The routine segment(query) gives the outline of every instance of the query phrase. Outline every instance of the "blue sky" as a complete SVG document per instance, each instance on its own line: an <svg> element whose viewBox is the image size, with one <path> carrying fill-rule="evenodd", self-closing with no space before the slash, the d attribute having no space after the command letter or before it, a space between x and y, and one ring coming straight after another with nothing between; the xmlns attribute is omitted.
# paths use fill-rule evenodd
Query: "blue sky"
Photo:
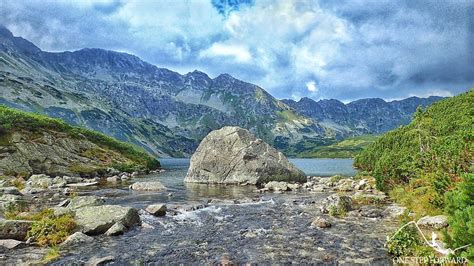
<svg viewBox="0 0 474 266"><path fill-rule="evenodd" d="M221 73L228 73L237 78L257 84L278 98L334 98L345 101L369 97L380 97L386 99L397 99L411 96L454 95L474 86L474 0L452 0L426 1L408 0L336 1L326 0L302 1L280 0L270 1L248 0L162 0L142 0L128 1L118 0L20 1L0 0L0 22L16 35L28 39L44 50L51 51L77 50L86 47L104 48L134 54L151 63L183 73L198 69L214 77Z"/></svg>

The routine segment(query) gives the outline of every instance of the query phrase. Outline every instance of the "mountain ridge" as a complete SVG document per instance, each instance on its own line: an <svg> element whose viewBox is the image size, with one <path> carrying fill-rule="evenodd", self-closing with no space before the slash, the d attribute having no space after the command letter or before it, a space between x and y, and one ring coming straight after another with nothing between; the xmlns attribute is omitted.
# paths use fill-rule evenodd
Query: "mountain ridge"
<svg viewBox="0 0 474 266"><path fill-rule="evenodd" d="M189 156L203 137L211 131L228 125L239 126L248 129L259 137L291 156L290 147L312 148L311 146L334 142L349 136L364 134L370 130L358 130L352 121L348 120L343 106L328 104L335 102L330 99L323 109L329 112L334 109L342 114L333 115L330 121L319 121L316 116L312 117L282 101L275 98L261 87L235 78L228 74L221 74L211 79L206 73L196 70L183 75L168 69L150 64L133 55L96 48L86 48L75 51L57 52L44 52L29 41L5 32L5 27L0 34L0 86L2 90L0 97L0 103L23 110L39 112L62 119L73 125L81 125L99 131L123 141L129 142L143 147L149 152L161 156ZM399 121L389 125L399 125Z"/></svg>

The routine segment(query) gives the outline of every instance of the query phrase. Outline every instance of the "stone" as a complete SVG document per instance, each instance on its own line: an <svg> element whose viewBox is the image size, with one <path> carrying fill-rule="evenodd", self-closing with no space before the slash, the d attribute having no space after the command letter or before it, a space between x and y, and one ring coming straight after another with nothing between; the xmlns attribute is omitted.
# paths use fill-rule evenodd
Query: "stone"
<svg viewBox="0 0 474 266"><path fill-rule="evenodd" d="M392 206L388 206L382 213L383 216L386 216L394 218L398 217L402 215L403 215L406 210L406 207L395 205L390 205Z"/></svg>
<svg viewBox="0 0 474 266"><path fill-rule="evenodd" d="M23 246L25 246L25 244L24 242L13 239L0 239L0 247L3 247L7 249L12 249L19 248Z"/></svg>
<svg viewBox="0 0 474 266"><path fill-rule="evenodd" d="M89 243L94 241L94 238L87 235L81 232L75 232L75 233L69 236L61 245L65 246L70 245L74 245L82 243Z"/></svg>
<svg viewBox="0 0 474 266"><path fill-rule="evenodd" d="M286 191L290 190L290 189L287 182L269 181L271 182L269 182L265 184L265 188L271 191Z"/></svg>
<svg viewBox="0 0 474 266"><path fill-rule="evenodd" d="M93 257L84 265L91 266L96 266L105 264L109 262L111 262L115 260L115 257L111 256L108 256L104 257L96 258L98 257Z"/></svg>
<svg viewBox="0 0 474 266"><path fill-rule="evenodd" d="M343 179L336 183L335 190L342 191L352 191L354 186L354 181L350 179Z"/></svg>
<svg viewBox="0 0 474 266"><path fill-rule="evenodd" d="M162 216L166 215L167 208L165 204L152 204L154 205L149 205L145 210L149 213L155 216Z"/></svg>
<svg viewBox="0 0 474 266"><path fill-rule="evenodd" d="M22 196L11 194L5 194L1 196L0 197L0 209L5 209L12 205L18 204L18 203L22 202L23 198Z"/></svg>
<svg viewBox="0 0 474 266"><path fill-rule="evenodd" d="M272 181L301 182L306 182L306 176L302 171L298 169L280 152L252 134L248 130L237 127L233 127L227 126L209 133L201 142L191 159L189 169L184 182L203 183L228 184L240 184L244 183L253 184L263 184Z"/></svg>
<svg viewBox="0 0 474 266"><path fill-rule="evenodd" d="M340 213L344 213L349 211L352 210L352 201L351 197L334 194L329 196L324 200L323 199L322 205L320 209L322 213L328 213L333 212Z"/></svg>
<svg viewBox="0 0 474 266"><path fill-rule="evenodd" d="M429 228L437 229L437 230L448 227L448 217L444 215L438 215L436 216L426 216L421 218L417 223L419 226Z"/></svg>
<svg viewBox="0 0 474 266"><path fill-rule="evenodd" d="M107 177L106 180L108 182L115 183L119 181L121 179L117 176L113 176L111 177Z"/></svg>
<svg viewBox="0 0 474 266"><path fill-rule="evenodd" d="M31 228L32 221L20 220L2 220L4 219L0 220L0 239L13 239L21 241L24 241L26 238L28 230Z"/></svg>
<svg viewBox="0 0 474 266"><path fill-rule="evenodd" d="M139 176L139 172L133 172L131 175L131 177L135 178Z"/></svg>
<svg viewBox="0 0 474 266"><path fill-rule="evenodd" d="M119 222L123 224L127 228L132 226L132 225L140 223L140 218L136 209L129 207L124 207L117 205L103 205L99 206L84 207L76 210L75 219L76 223L83 233L90 235L96 235L105 233L110 228L116 223Z"/></svg>
<svg viewBox="0 0 474 266"><path fill-rule="evenodd" d="M355 190L362 190L369 189L371 188L368 180L366 179L361 179L354 187Z"/></svg>
<svg viewBox="0 0 474 266"><path fill-rule="evenodd" d="M121 175L120 179L123 180L127 180L131 178L129 175L127 175L123 174L125 175Z"/></svg>
<svg viewBox="0 0 474 266"><path fill-rule="evenodd" d="M71 200L70 199L66 199L62 201L55 206L59 207L65 207L69 204Z"/></svg>
<svg viewBox="0 0 474 266"><path fill-rule="evenodd" d="M98 185L98 182L96 181L92 181L94 182L88 182L78 183L74 183L68 184L65 186L70 187L85 187L94 186Z"/></svg>
<svg viewBox="0 0 474 266"><path fill-rule="evenodd" d="M45 189L52 185L53 183L53 179L49 176L44 174L40 174L38 175L34 175L30 176L30 177L26 183L27 188L28 187L37 188L41 188Z"/></svg>
<svg viewBox="0 0 474 266"><path fill-rule="evenodd" d="M100 198L96 196L78 196L80 197L75 197L70 199L70 203L67 206L67 208L76 209L89 206L96 206L101 205L105 202L104 199Z"/></svg>
<svg viewBox="0 0 474 266"><path fill-rule="evenodd" d="M166 187L161 184L160 182L156 181L150 181L146 182L137 182L131 185L130 187L132 190L141 191L162 191L166 190Z"/></svg>
<svg viewBox="0 0 474 266"><path fill-rule="evenodd" d="M121 222L117 222L105 232L105 234L111 236L115 236L123 234L126 230L127 229Z"/></svg>
<svg viewBox="0 0 474 266"><path fill-rule="evenodd" d="M13 187L0 187L0 194L4 194L17 195L21 196L22 195L18 189L19 188Z"/></svg>
<svg viewBox="0 0 474 266"><path fill-rule="evenodd" d="M316 217L311 224L311 226L321 228L328 228L332 226L332 224L328 221L325 219L321 217Z"/></svg>
<svg viewBox="0 0 474 266"><path fill-rule="evenodd" d="M83 182L83 178L79 177L63 176L63 180L68 184L75 183L79 183Z"/></svg>

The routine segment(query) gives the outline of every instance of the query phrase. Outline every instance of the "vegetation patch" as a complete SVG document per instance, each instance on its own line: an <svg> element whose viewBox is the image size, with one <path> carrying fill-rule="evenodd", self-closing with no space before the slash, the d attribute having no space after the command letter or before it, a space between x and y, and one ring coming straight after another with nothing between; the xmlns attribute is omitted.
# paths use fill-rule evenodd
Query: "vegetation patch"
<svg viewBox="0 0 474 266"><path fill-rule="evenodd" d="M473 155L474 137L474 89L456 97L448 98L434 104L425 110L419 108L414 115L413 121L408 125L389 132L379 138L356 157L354 165L375 177L377 188L388 192L391 197L415 213L414 219L424 216L444 213L448 215L449 226L445 233L444 239L449 248L454 252L453 256L461 256L474 262L474 193ZM409 229L405 229L392 238L391 242L387 244L389 251L396 256L428 254L427 250L432 249L426 246L419 248L419 241Z"/></svg>
<svg viewBox="0 0 474 266"><path fill-rule="evenodd" d="M28 232L28 237L31 237L38 245L43 246L55 246L63 242L68 236L72 234L76 226L73 216L69 214L58 216L54 216L54 211L50 209L47 209L31 217L34 221L31 228Z"/></svg>
<svg viewBox="0 0 474 266"><path fill-rule="evenodd" d="M25 112L17 110L1 105L0 106L0 146L2 141L7 143L10 134L16 131L25 130L29 132L33 135L47 131L66 134L69 137L79 139L86 139L94 143L105 150L110 150L120 154L135 164L147 169L155 169L160 166L159 162L142 149L127 143L121 142L114 139L101 133L80 127L71 126L61 120L48 117L43 115ZM88 156L95 156L106 161L109 159L104 152L92 151L86 151Z"/></svg>

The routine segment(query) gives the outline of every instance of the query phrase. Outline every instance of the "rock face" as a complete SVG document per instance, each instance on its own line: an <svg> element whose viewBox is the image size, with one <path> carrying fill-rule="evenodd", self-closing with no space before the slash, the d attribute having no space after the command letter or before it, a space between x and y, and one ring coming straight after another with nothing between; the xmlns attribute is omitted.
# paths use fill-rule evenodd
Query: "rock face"
<svg viewBox="0 0 474 266"><path fill-rule="evenodd" d="M89 235L93 235L102 234L111 228L114 224L119 223L123 225L128 228L129 227L140 222L140 219L137 210L129 207L124 207L116 205L103 205L101 206L97 206L87 207L81 208L76 211L75 219L78 226L82 232Z"/></svg>
<svg viewBox="0 0 474 266"><path fill-rule="evenodd" d="M32 222L30 221L18 220L0 220L0 239L13 239L23 241L25 240L28 231L31 227Z"/></svg>
<svg viewBox="0 0 474 266"><path fill-rule="evenodd" d="M247 130L237 127L224 127L221 129L213 131L205 137L191 158L190 167L184 182L224 184L239 184L243 183L254 184L260 184L272 181L284 181L305 182L306 180L304 173L291 164L284 155L260 139L257 138Z"/></svg>

